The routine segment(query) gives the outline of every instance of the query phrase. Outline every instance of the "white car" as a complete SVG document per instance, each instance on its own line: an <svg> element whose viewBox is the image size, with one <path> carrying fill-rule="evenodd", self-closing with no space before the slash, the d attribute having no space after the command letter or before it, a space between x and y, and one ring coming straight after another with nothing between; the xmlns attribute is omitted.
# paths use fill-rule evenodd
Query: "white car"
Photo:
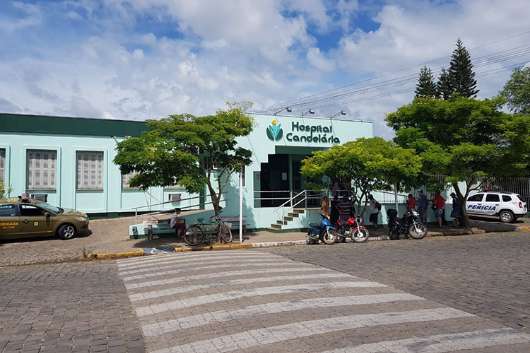
<svg viewBox="0 0 530 353"><path fill-rule="evenodd" d="M481 192L469 196L466 203L466 208L467 214L471 216L490 217L499 218L500 221L506 223L514 222L519 217L525 216L527 213L527 207L526 203L522 201L520 196L514 193L494 192Z"/></svg>

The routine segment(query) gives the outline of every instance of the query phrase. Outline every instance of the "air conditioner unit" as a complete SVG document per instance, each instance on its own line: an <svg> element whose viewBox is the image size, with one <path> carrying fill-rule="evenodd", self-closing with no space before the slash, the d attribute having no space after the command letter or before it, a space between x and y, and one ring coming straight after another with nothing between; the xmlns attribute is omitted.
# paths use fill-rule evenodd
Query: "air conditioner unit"
<svg viewBox="0 0 530 353"><path fill-rule="evenodd" d="M47 202L47 200L48 194L31 194L30 197L32 199L43 202Z"/></svg>
<svg viewBox="0 0 530 353"><path fill-rule="evenodd" d="M170 193L169 196L169 201L174 202L180 202L181 200L181 195L183 194L179 193Z"/></svg>

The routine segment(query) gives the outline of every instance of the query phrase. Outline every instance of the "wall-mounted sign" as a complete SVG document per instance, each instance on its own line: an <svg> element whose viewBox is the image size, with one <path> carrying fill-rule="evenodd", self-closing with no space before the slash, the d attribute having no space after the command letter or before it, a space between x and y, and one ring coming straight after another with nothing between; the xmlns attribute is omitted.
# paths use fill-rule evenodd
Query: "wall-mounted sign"
<svg viewBox="0 0 530 353"><path fill-rule="evenodd" d="M319 124L305 124L298 122L292 122L290 132L286 133L285 137L288 142L303 142L313 144L340 144L340 139L333 135L333 125L326 126ZM283 129L277 119L273 119L271 125L268 126L266 131L269 139L273 141L279 141L283 136Z"/></svg>

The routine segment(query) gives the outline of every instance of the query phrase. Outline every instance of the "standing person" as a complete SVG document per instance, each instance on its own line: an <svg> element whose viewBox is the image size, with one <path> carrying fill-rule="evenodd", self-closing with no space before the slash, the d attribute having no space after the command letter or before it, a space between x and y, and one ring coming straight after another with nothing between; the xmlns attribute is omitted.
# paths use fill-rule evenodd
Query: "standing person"
<svg viewBox="0 0 530 353"><path fill-rule="evenodd" d="M420 220L425 224L427 223L427 216L428 202L429 202L426 195L423 191L424 190L420 190L419 193L417 203L418 211L420 216Z"/></svg>
<svg viewBox="0 0 530 353"><path fill-rule="evenodd" d="M412 194L408 194L407 200L406 203L407 211L415 210L416 208L416 200Z"/></svg>
<svg viewBox="0 0 530 353"><path fill-rule="evenodd" d="M330 219L330 210L329 199L327 196L323 196L321 200L321 214L328 219Z"/></svg>
<svg viewBox="0 0 530 353"><path fill-rule="evenodd" d="M339 201L337 196L336 195L333 199L332 203L331 201L330 214L330 220L333 226L334 225L337 223L337 222L340 216L340 211L338 205Z"/></svg>
<svg viewBox="0 0 530 353"><path fill-rule="evenodd" d="M378 216L381 209L381 204L375 200L373 196L369 195L368 197L370 214L369 219L370 223L372 223L376 228L378 225Z"/></svg>
<svg viewBox="0 0 530 353"><path fill-rule="evenodd" d="M442 227L442 223L444 216L445 204L445 200L441 195L439 191L438 190L435 194L433 201L433 206L435 210L436 216L438 223L439 227Z"/></svg>
<svg viewBox="0 0 530 353"><path fill-rule="evenodd" d="M460 202L456 196L454 192L450 194L450 195L452 199L452 208L451 217L454 218L454 226L458 226L462 224L461 217L462 219L462 208Z"/></svg>

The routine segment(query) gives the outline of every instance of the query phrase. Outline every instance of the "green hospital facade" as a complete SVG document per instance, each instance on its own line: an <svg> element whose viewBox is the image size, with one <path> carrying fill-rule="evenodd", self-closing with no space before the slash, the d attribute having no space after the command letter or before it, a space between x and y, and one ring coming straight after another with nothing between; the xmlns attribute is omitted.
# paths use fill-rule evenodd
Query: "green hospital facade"
<svg viewBox="0 0 530 353"><path fill-rule="evenodd" d="M113 163L117 141L140 134L148 128L144 122L123 120L80 118L11 114L0 114L0 178L9 197L15 197L25 192L59 207L76 209L91 214L103 215L164 210L178 207L183 209L203 207L206 213L211 209L207 196L191 195L179 187L155 187L144 191L129 187L128 182L129 176L121 174L119 167ZM373 136L373 124L369 122L320 118L250 114L255 124L250 136L240 137L237 144L252 151L252 163L245 168L243 175L243 214L248 228L268 228L289 210L290 205L284 203L305 189L305 182L300 173L301 160L314 151L324 149L336 144ZM223 196L224 216L239 216L239 175L235 174L230 179ZM282 227L288 229L305 227L314 214L306 212Z"/></svg>

